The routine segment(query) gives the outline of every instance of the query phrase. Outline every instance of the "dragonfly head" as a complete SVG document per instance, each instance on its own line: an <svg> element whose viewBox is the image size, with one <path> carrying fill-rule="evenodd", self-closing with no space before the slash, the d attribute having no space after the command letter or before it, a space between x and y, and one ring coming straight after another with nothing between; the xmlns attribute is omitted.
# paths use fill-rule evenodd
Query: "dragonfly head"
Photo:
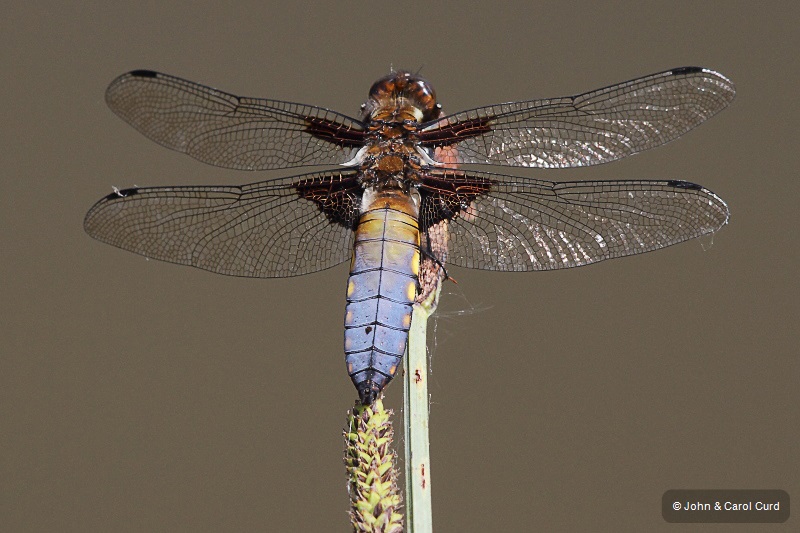
<svg viewBox="0 0 800 533"><path fill-rule="evenodd" d="M371 87L368 100L362 107L363 119L381 120L393 122L400 122L406 120L413 120L421 123L438 118L441 112L441 107L436 101L435 91L427 80L406 71L396 71L376 81Z"/></svg>

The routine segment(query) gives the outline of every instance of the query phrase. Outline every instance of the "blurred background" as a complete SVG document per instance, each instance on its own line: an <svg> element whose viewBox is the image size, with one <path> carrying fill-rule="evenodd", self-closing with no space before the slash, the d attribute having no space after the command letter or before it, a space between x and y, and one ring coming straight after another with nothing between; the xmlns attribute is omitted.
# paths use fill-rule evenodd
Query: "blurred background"
<svg viewBox="0 0 800 533"><path fill-rule="evenodd" d="M594 2L421 3L107 2L13 2L0 22L2 112L0 174L0 313L0 522L5 531L348 531L348 498L342 459L344 415L357 397L343 365L342 336L347 265L295 279L241 280L145 259L95 241L82 232L82 218L90 206L117 186L240 184L294 173L249 173L216 169L152 143L114 116L104 103L104 89L115 76L137 67L158 70L238 94L308 103L355 115L372 82L395 68L418 69L433 84L446 113L498 102L573 94L674 67L696 64L718 70L735 81L738 93L732 107L674 143L610 165L565 171L519 170L523 175L546 179L685 179L705 185L730 203L731 223L713 237L656 252L567 271L515 274L451 269L437 321L429 327L433 503L436 531L694 531L696 526L668 524L660 517L662 492L677 488L775 488L799 495L798 436L798 176L797 139L798 9L794 2L775 2L766 7L744 2L664 3L616 2L613 8ZM390 385L386 402L401 420L402 385ZM785 530L786 525L750 525L748 531Z"/></svg>

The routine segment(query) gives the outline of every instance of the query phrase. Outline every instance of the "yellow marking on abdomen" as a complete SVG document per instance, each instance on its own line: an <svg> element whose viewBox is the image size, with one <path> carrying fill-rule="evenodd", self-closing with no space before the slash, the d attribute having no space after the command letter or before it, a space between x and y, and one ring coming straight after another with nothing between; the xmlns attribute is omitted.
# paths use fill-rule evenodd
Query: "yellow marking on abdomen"
<svg viewBox="0 0 800 533"><path fill-rule="evenodd" d="M408 300L412 302L415 298L417 289L416 284L414 281L410 282L407 288L407 292Z"/></svg>
<svg viewBox="0 0 800 533"><path fill-rule="evenodd" d="M411 269L412 272L414 276L418 276L419 274L420 262L420 255L418 251L415 251L415 252L412 258Z"/></svg>

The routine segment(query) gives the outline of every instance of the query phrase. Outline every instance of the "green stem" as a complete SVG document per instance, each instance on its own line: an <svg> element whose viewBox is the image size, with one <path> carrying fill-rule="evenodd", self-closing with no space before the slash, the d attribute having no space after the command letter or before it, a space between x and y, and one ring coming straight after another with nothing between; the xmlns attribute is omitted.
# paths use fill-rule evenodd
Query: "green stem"
<svg viewBox="0 0 800 533"><path fill-rule="evenodd" d="M431 478L429 443L429 408L426 333L428 317L435 311L441 285L439 282L436 289L426 301L414 305L408 346L404 363L405 372L404 383L404 407L406 503L406 522L409 533L428 533L432 531Z"/></svg>

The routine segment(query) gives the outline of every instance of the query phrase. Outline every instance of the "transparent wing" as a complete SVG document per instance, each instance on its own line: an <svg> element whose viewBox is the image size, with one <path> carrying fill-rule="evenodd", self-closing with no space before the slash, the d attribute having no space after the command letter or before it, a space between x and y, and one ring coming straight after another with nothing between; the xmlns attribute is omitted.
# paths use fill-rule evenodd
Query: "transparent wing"
<svg viewBox="0 0 800 533"><path fill-rule="evenodd" d="M312 165L331 165L344 163L352 158L363 143L364 131L359 121L326 109L294 103L236 96L175 77L151 71L140 70L127 73L114 80L106 91L106 103L120 117L150 139L164 146L189 155L203 162L222 167L246 170L261 170Z"/></svg>
<svg viewBox="0 0 800 533"><path fill-rule="evenodd" d="M187 186L126 189L111 194L97 202L87 213L83 224L87 233L100 241L155 259L187 265L227 275L253 277L288 277L326 269L349 259L352 252L353 234L361 191L354 172L310 174L234 187Z"/></svg>
<svg viewBox="0 0 800 533"><path fill-rule="evenodd" d="M683 181L602 181L554 182L488 173L449 171L441 175L450 183L447 187L461 198L439 199L427 185L423 185L422 228L428 227L447 217L442 215L442 204L447 204L444 210L450 214L447 263L463 267L502 271L548 270L580 266L608 259L651 251L717 231L728 222L729 210L724 201L712 192L699 185Z"/></svg>
<svg viewBox="0 0 800 533"><path fill-rule="evenodd" d="M452 160L453 150L448 151L448 163L494 164L548 168L578 167L604 163L664 144L682 135L725 108L734 99L735 91L732 82L718 72L698 67L682 67L570 97L508 103L479 108L449 116L425 126L420 136L422 145L434 148L457 147L456 161ZM441 154L435 149L435 157Z"/></svg>

